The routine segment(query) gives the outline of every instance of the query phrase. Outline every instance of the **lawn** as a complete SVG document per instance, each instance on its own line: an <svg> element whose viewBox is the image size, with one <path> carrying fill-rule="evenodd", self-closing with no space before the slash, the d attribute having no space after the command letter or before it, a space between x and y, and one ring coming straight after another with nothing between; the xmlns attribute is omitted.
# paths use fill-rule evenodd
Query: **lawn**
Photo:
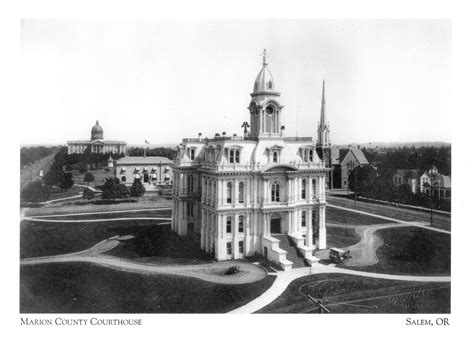
<svg viewBox="0 0 474 339"><path fill-rule="evenodd" d="M147 217L156 218L171 218L171 210L166 209L164 210L155 210L131 212L122 212L118 211L113 213L97 214L87 214L67 216L68 215L63 215L56 217L53 215L43 218L54 220L54 219L69 220L93 220L102 219L125 218L143 218Z"/></svg>
<svg viewBox="0 0 474 339"><path fill-rule="evenodd" d="M281 296L256 313L320 313L320 308L306 296L310 295L316 299L322 299L324 306L332 313L433 313L450 313L450 283L430 283L395 281L383 279L377 279L341 274L322 274L303 277L292 282Z"/></svg>
<svg viewBox="0 0 474 339"><path fill-rule="evenodd" d="M23 266L20 270L20 313L224 313L247 303L260 295L271 286L276 277L268 276L261 280L253 283L236 285L210 283L198 279L175 276L141 274L118 271L85 263L53 264L29 266Z"/></svg>
<svg viewBox="0 0 474 339"><path fill-rule="evenodd" d="M451 267L451 235L415 227L400 227L377 230L375 233L383 238L384 244L377 250L376 254L380 261L374 265L366 267L351 267L351 269L355 269L373 272L393 274L426 275L450 275Z"/></svg>
<svg viewBox="0 0 474 339"><path fill-rule="evenodd" d="M343 210L327 206L326 211L326 222L329 223L339 224L346 225L363 225L378 224L389 223L394 222L385 219L369 216L361 214L354 212Z"/></svg>
<svg viewBox="0 0 474 339"><path fill-rule="evenodd" d="M358 243L361 239L354 229L350 228L329 226L327 228L326 235L327 247L329 248L333 247L342 248L354 245Z"/></svg>

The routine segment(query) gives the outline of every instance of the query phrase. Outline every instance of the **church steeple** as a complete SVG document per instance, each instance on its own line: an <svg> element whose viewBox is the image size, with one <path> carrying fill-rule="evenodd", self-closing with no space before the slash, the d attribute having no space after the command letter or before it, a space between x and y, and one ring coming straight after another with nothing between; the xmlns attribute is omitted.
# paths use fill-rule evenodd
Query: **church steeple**
<svg viewBox="0 0 474 339"><path fill-rule="evenodd" d="M325 81L323 80L322 96L321 105L321 112L320 119L318 127L318 131L317 146L324 147L329 147L330 145L329 132L329 125L326 118L326 112L325 89Z"/></svg>

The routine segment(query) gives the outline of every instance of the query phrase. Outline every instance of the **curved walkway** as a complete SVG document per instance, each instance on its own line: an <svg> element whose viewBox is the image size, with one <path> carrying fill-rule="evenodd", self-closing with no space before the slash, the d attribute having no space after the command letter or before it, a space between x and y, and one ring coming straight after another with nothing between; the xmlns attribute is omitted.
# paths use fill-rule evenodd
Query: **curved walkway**
<svg viewBox="0 0 474 339"><path fill-rule="evenodd" d="M313 267L296 268L291 271L279 273L275 281L271 287L259 297L253 300L247 304L228 313L241 314L248 314L256 312L269 304L278 298L287 288L292 281L307 275L327 273L337 273L354 275L380 279L421 282L450 282L451 278L448 276L422 276L394 275L357 271L329 266L318 264L317 266Z"/></svg>
<svg viewBox="0 0 474 339"><path fill-rule="evenodd" d="M378 248L383 245L383 239L374 233L381 229L400 227L409 227L409 225L394 223L390 224L360 225L353 226L349 225L330 225L333 227L354 229L356 233L360 236L360 241L353 245L341 248L349 251L351 257L343 262L347 266L368 266L376 264L379 260L376 254ZM315 256L319 259L329 259L329 248L318 252Z"/></svg>
<svg viewBox="0 0 474 339"><path fill-rule="evenodd" d="M110 221L133 220L142 220L171 221L171 218L161 217L133 217L129 218L125 217L116 218L96 219L51 219L32 217L24 217L23 220L39 222L62 223L72 223L95 222L106 222Z"/></svg>
<svg viewBox="0 0 474 339"><path fill-rule="evenodd" d="M20 265L31 265L55 263L86 262L117 270L145 274L163 274L176 275L195 278L213 283L224 284L240 284L251 283L262 279L266 276L266 272L261 268L250 263L229 261L199 265L188 265L160 266L135 262L111 256L96 254L90 251L89 255L82 253L77 253L77 255L61 255L50 257L44 257L28 259L24 259L20 261ZM225 275L224 273L229 267L238 265L241 273L234 275ZM114 244L110 244L112 249Z"/></svg>

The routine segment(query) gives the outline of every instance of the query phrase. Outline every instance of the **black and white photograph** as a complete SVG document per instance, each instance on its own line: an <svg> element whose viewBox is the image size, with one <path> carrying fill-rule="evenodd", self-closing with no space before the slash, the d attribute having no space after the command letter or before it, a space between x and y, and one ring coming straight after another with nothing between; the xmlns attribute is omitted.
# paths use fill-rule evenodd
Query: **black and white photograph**
<svg viewBox="0 0 474 339"><path fill-rule="evenodd" d="M16 242L20 260L15 259L19 329L51 328L96 328L157 326L172 314L175 327L183 320L232 323L248 321L278 338L278 327L286 323L308 336L334 336L335 333L317 331L320 322L363 319L364 324L392 318L395 328L448 331L453 325L452 214L458 211L451 184L463 182L468 190L466 171L453 170L452 141L457 133L450 124L453 116L453 21L448 16L431 18L55 18L26 16L18 20L19 122L4 120L3 128L16 135L18 143L12 153L19 155L19 183L17 192ZM469 226L453 216L453 226Z"/></svg>

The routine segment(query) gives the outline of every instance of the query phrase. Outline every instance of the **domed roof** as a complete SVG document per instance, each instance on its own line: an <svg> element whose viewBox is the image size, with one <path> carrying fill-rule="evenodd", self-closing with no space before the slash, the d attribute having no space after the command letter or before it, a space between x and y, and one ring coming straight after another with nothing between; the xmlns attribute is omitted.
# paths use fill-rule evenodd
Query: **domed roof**
<svg viewBox="0 0 474 339"><path fill-rule="evenodd" d="M275 90L275 86L272 74L266 66L266 64L264 64L264 66L259 73L255 81L253 91L254 93L261 92L273 91Z"/></svg>
<svg viewBox="0 0 474 339"><path fill-rule="evenodd" d="M270 71L267 67L268 64L266 58L266 50L264 50L263 55L263 66L256 78L254 85L252 96L265 93L273 93L278 94L275 89L275 83L272 75Z"/></svg>
<svg viewBox="0 0 474 339"><path fill-rule="evenodd" d="M91 133L103 133L103 130L101 126L100 126L98 121L96 121L96 123L92 128Z"/></svg>

